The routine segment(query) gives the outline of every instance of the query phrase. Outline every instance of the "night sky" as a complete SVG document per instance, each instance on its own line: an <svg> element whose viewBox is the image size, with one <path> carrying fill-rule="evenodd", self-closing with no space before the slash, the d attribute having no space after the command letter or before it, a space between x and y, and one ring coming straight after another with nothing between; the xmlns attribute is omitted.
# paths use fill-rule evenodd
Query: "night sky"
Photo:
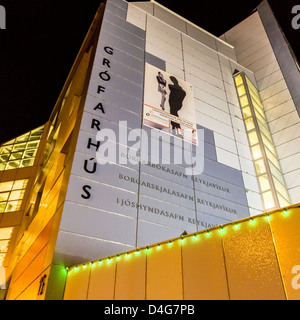
<svg viewBox="0 0 300 320"><path fill-rule="evenodd" d="M5 30L0 30L0 120L0 143L4 142L43 124L47 121L58 97L86 34L101 1L102 0L0 0L0 5L5 6L7 22ZM258 0L246 0L242 1L232 0L223 1L207 0L157 0L160 3L217 36L222 34L251 14L253 10L262 1ZM293 6L299 4L299 0L268 0L299 61L300 59L300 30L294 30L291 25L292 15L291 11Z"/></svg>

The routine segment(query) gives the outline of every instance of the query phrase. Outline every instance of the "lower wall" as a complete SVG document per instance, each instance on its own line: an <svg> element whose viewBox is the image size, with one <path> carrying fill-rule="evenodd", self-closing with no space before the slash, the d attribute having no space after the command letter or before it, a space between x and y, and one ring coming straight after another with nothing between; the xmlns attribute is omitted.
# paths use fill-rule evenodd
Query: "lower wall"
<svg viewBox="0 0 300 320"><path fill-rule="evenodd" d="M190 235L104 259L69 268L65 290L64 299L96 300L110 300L131 299L135 300L194 299L256 299L260 300L269 299L281 300L290 299L300 299L300 252L298 246L300 239L299 229L300 225L300 206L293 206L284 211L278 211L243 220L206 231Z"/></svg>

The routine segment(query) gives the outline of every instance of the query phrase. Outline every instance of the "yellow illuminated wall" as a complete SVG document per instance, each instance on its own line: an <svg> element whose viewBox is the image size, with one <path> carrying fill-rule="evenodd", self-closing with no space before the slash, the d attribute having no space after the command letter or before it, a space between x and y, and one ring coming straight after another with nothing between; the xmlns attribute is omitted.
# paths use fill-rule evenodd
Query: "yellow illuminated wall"
<svg viewBox="0 0 300 320"><path fill-rule="evenodd" d="M89 79L92 66L91 62L95 49L94 45L98 36L103 6L100 6L92 25L71 70L67 80L48 122L40 128L8 142L0 148L0 249L9 253L1 260L5 261L7 289L5 300L37 300L62 298L66 273L54 259L54 250L73 159ZM12 201L20 201L23 196L22 190L26 188L21 208L15 202L15 210L19 209L17 217L15 212L8 212ZM53 278L62 280L62 288L53 282ZM1 232L11 229L13 235L9 240L7 233ZM34 163L30 159L34 158ZM24 182L21 186L20 181Z"/></svg>
<svg viewBox="0 0 300 320"><path fill-rule="evenodd" d="M146 300L177 299L182 300L217 299L225 300L230 299L262 300L269 299L275 300L300 299L300 252L299 248L300 238L299 232L300 226L300 206L293 206L284 210L276 211L182 237L99 260L80 265L67 268L68 273L64 296L65 300L71 299L90 300L97 299L104 300L119 299Z"/></svg>

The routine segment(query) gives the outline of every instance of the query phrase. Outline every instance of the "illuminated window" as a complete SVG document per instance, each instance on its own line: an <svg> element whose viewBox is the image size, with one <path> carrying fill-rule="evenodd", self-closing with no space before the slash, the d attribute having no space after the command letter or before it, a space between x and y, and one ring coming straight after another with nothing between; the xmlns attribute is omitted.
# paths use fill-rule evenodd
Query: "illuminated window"
<svg viewBox="0 0 300 320"><path fill-rule="evenodd" d="M44 126L42 126L25 134L7 142L0 147L0 171L13 169L31 166L33 165L41 137L43 132Z"/></svg>
<svg viewBox="0 0 300 320"><path fill-rule="evenodd" d="M234 74L234 79L238 95L250 146L262 198L264 209L267 210L287 206L290 204L289 196L285 184L280 165L267 122L263 107L258 90L249 79L244 72L239 72Z"/></svg>
<svg viewBox="0 0 300 320"><path fill-rule="evenodd" d="M13 228L0 228L0 266L2 266L6 255L11 237L12 236Z"/></svg>
<svg viewBox="0 0 300 320"><path fill-rule="evenodd" d="M7 212L17 211L20 210L25 191L28 181L27 179L23 180L20 180L4 182L0 183L0 213Z"/></svg>

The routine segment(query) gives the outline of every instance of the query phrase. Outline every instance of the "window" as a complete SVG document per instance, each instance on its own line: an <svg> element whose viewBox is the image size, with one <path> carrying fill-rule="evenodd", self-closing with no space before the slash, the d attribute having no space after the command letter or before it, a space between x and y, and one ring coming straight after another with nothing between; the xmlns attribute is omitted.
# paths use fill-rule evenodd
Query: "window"
<svg viewBox="0 0 300 320"><path fill-rule="evenodd" d="M258 90L256 88L248 78L244 72L236 72L234 75L234 79L244 120L245 126L257 176L264 208L266 210L287 206L290 204L289 196L285 184L284 178L281 171L280 165L267 122L263 107Z"/></svg>
<svg viewBox="0 0 300 320"><path fill-rule="evenodd" d="M2 266L6 255L11 237L12 236L13 228L0 228L0 266Z"/></svg>
<svg viewBox="0 0 300 320"><path fill-rule="evenodd" d="M43 132L44 126L42 126L25 134L7 142L0 147L0 171L13 169L31 166L33 165L41 137Z"/></svg>
<svg viewBox="0 0 300 320"><path fill-rule="evenodd" d="M27 179L23 180L20 180L4 182L0 183L0 213L7 212L17 211L20 210L25 191L28 181Z"/></svg>

